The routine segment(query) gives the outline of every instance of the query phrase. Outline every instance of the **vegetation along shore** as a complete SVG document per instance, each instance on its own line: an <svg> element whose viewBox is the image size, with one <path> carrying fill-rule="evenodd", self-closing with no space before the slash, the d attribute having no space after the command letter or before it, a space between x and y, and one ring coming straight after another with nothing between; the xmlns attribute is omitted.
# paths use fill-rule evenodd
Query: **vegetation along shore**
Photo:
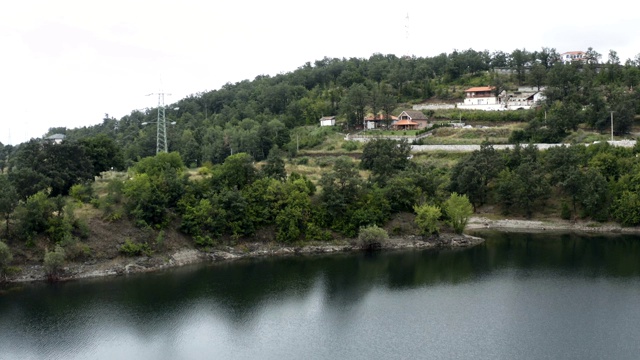
<svg viewBox="0 0 640 360"><path fill-rule="evenodd" d="M640 222L640 170L637 115L640 110L640 63L635 59L622 63L611 50L606 61L593 49L585 50L585 56L568 62L554 49L544 48L540 51L486 52L470 50L426 58L402 58L374 53L369 59L322 59L276 77L262 76L182 99L167 107L137 111L118 119L106 115L100 125L73 129L54 127L44 136L16 146L0 144L0 279L9 281L54 280L155 270L193 262L261 256L337 252L383 248L433 248L471 246L482 240L461 235L465 229L524 229L528 231L562 230L636 233ZM166 123L176 122L161 140L155 127L141 125L157 121L161 113ZM453 153L434 145L458 146ZM491 112L477 109L491 102Z"/></svg>

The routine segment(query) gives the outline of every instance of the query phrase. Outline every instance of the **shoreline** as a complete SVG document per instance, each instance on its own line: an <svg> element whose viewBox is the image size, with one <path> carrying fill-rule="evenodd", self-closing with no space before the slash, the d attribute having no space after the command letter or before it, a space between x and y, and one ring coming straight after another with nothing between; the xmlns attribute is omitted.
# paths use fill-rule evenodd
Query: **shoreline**
<svg viewBox="0 0 640 360"><path fill-rule="evenodd" d="M194 248L185 248L169 253L158 254L153 256L127 257L120 256L114 259L102 260L92 260L82 263L70 263L64 269L58 281L70 281L89 278L124 275L157 271L206 262L215 263L245 259L266 257L307 256L342 253L352 253L366 251L366 249L353 244L354 240L344 240L331 243L319 243L300 245L285 245L274 243L243 243L234 247L223 246L207 251ZM538 220L514 219L493 219L483 216L472 216L464 231L485 230L492 230L504 232L562 232L614 234L640 234L640 227L623 227L619 224L564 220L555 218ZM465 234L442 233L425 239L421 236L392 237L381 246L381 251L419 249L462 249L471 247L484 242L483 238ZM7 276L5 283L12 284L48 281L42 264L36 265L24 265L19 273Z"/></svg>
<svg viewBox="0 0 640 360"><path fill-rule="evenodd" d="M601 223L593 221L576 221L564 220L555 218L551 219L534 220L518 219L492 219L481 216L474 216L470 218L465 230L480 230L484 229L508 232L550 232L554 231L584 233L600 233L623 234L640 234L640 227L624 227L615 223Z"/></svg>
<svg viewBox="0 0 640 360"><path fill-rule="evenodd" d="M309 244L301 246L287 246L271 243L244 243L234 247L226 246L207 251L191 248L180 249L171 254L159 254L154 256L126 257L120 257L104 261L93 260L82 263L71 263L64 267L58 281L63 282L83 279L160 271L200 263L219 263L244 259L295 256L310 256L328 254L366 252L365 248L352 244L347 241L342 241L337 243L327 244ZM425 239L421 236L411 236L391 238L381 246L380 250L385 251L418 249L459 249L471 247L483 243L484 239L479 237L463 234L454 234L444 233ZM40 282L47 281L47 276L42 264L23 266L20 272L14 275L7 276L5 284L14 284Z"/></svg>

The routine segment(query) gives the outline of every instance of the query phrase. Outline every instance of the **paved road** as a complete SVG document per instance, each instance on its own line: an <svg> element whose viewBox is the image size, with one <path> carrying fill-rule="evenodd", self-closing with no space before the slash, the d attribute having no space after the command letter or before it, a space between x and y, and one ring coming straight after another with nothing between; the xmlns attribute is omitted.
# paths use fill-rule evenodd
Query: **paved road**
<svg viewBox="0 0 640 360"><path fill-rule="evenodd" d="M412 145L412 152L416 153L423 152L439 151L460 152L472 152L480 149L480 145ZM635 147L636 141L634 140L624 140L620 141L606 141L614 146L629 147ZM568 146L572 144L534 144L539 150L545 150L550 148L564 145ZM503 145L492 145L495 150L513 149L515 145L509 144Z"/></svg>

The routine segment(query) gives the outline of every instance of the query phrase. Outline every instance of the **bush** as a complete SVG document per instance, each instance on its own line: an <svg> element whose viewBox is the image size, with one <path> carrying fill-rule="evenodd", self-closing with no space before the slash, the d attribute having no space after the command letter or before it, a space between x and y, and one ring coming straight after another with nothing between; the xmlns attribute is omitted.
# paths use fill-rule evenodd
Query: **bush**
<svg viewBox="0 0 640 360"><path fill-rule="evenodd" d="M140 256L142 255L151 256L152 252L149 246L146 242L142 244L138 244L131 241L131 239L127 238L124 243L119 249L120 252L128 256Z"/></svg>
<svg viewBox="0 0 640 360"><path fill-rule="evenodd" d="M381 228L376 225L369 225L371 226L361 227L358 236L358 242L360 246L364 248L376 243L383 243L387 241L389 237L387 231Z"/></svg>
<svg viewBox="0 0 640 360"><path fill-rule="evenodd" d="M457 234L461 234L466 226L469 218L473 213L473 208L467 196L465 195L460 195L454 192L446 201L444 205L445 211L449 220L449 223Z"/></svg>
<svg viewBox="0 0 640 360"><path fill-rule="evenodd" d="M13 257L13 256L9 247L4 242L0 241L0 276L4 276L6 273L10 263L12 261Z"/></svg>
<svg viewBox="0 0 640 360"><path fill-rule="evenodd" d="M415 219L415 222L418 227L423 235L430 235L436 233L436 235L439 231L438 221L442 214L441 210L438 206L434 206L425 204L420 206L414 206L414 210L417 215Z"/></svg>
<svg viewBox="0 0 640 360"><path fill-rule="evenodd" d="M565 220L570 220L571 218L571 210L569 206L566 202L563 202L561 206L561 218Z"/></svg>
<svg viewBox="0 0 640 360"><path fill-rule="evenodd" d="M196 245L203 247L208 247L213 246L216 244L214 240L209 236L194 236L194 241Z"/></svg>
<svg viewBox="0 0 640 360"><path fill-rule="evenodd" d="M95 197L95 195L91 183L87 183L83 184L79 184L73 185L70 189L69 193L72 198L80 202L85 203L90 203Z"/></svg>
<svg viewBox="0 0 640 360"><path fill-rule="evenodd" d="M332 239L331 233L327 230L322 229L317 225L313 223L308 223L305 233L305 239L309 241L328 241Z"/></svg>
<svg viewBox="0 0 640 360"><path fill-rule="evenodd" d="M69 237L64 240L62 244L64 247L66 258L74 260L85 259L91 256L91 250L88 245L81 242L75 237Z"/></svg>
<svg viewBox="0 0 640 360"><path fill-rule="evenodd" d="M56 245L55 250L51 252L46 251L44 258L44 265L46 273L50 280L57 280L61 269L64 264L66 258L66 254L64 250L60 245Z"/></svg>
<svg viewBox="0 0 640 360"><path fill-rule="evenodd" d="M343 143L341 147L347 151L354 151L358 149L358 142L354 141L347 141Z"/></svg>

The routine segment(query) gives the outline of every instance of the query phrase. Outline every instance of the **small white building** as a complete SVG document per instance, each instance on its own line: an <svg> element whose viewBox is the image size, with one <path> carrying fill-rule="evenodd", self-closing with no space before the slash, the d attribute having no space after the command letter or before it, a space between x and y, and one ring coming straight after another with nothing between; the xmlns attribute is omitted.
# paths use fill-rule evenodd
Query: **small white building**
<svg viewBox="0 0 640 360"><path fill-rule="evenodd" d="M325 116L327 117L322 117L320 120L320 126L335 126L335 116Z"/></svg>
<svg viewBox="0 0 640 360"><path fill-rule="evenodd" d="M586 53L582 51L571 51L560 54L560 58L561 60L564 64L568 64L574 61L586 61Z"/></svg>

